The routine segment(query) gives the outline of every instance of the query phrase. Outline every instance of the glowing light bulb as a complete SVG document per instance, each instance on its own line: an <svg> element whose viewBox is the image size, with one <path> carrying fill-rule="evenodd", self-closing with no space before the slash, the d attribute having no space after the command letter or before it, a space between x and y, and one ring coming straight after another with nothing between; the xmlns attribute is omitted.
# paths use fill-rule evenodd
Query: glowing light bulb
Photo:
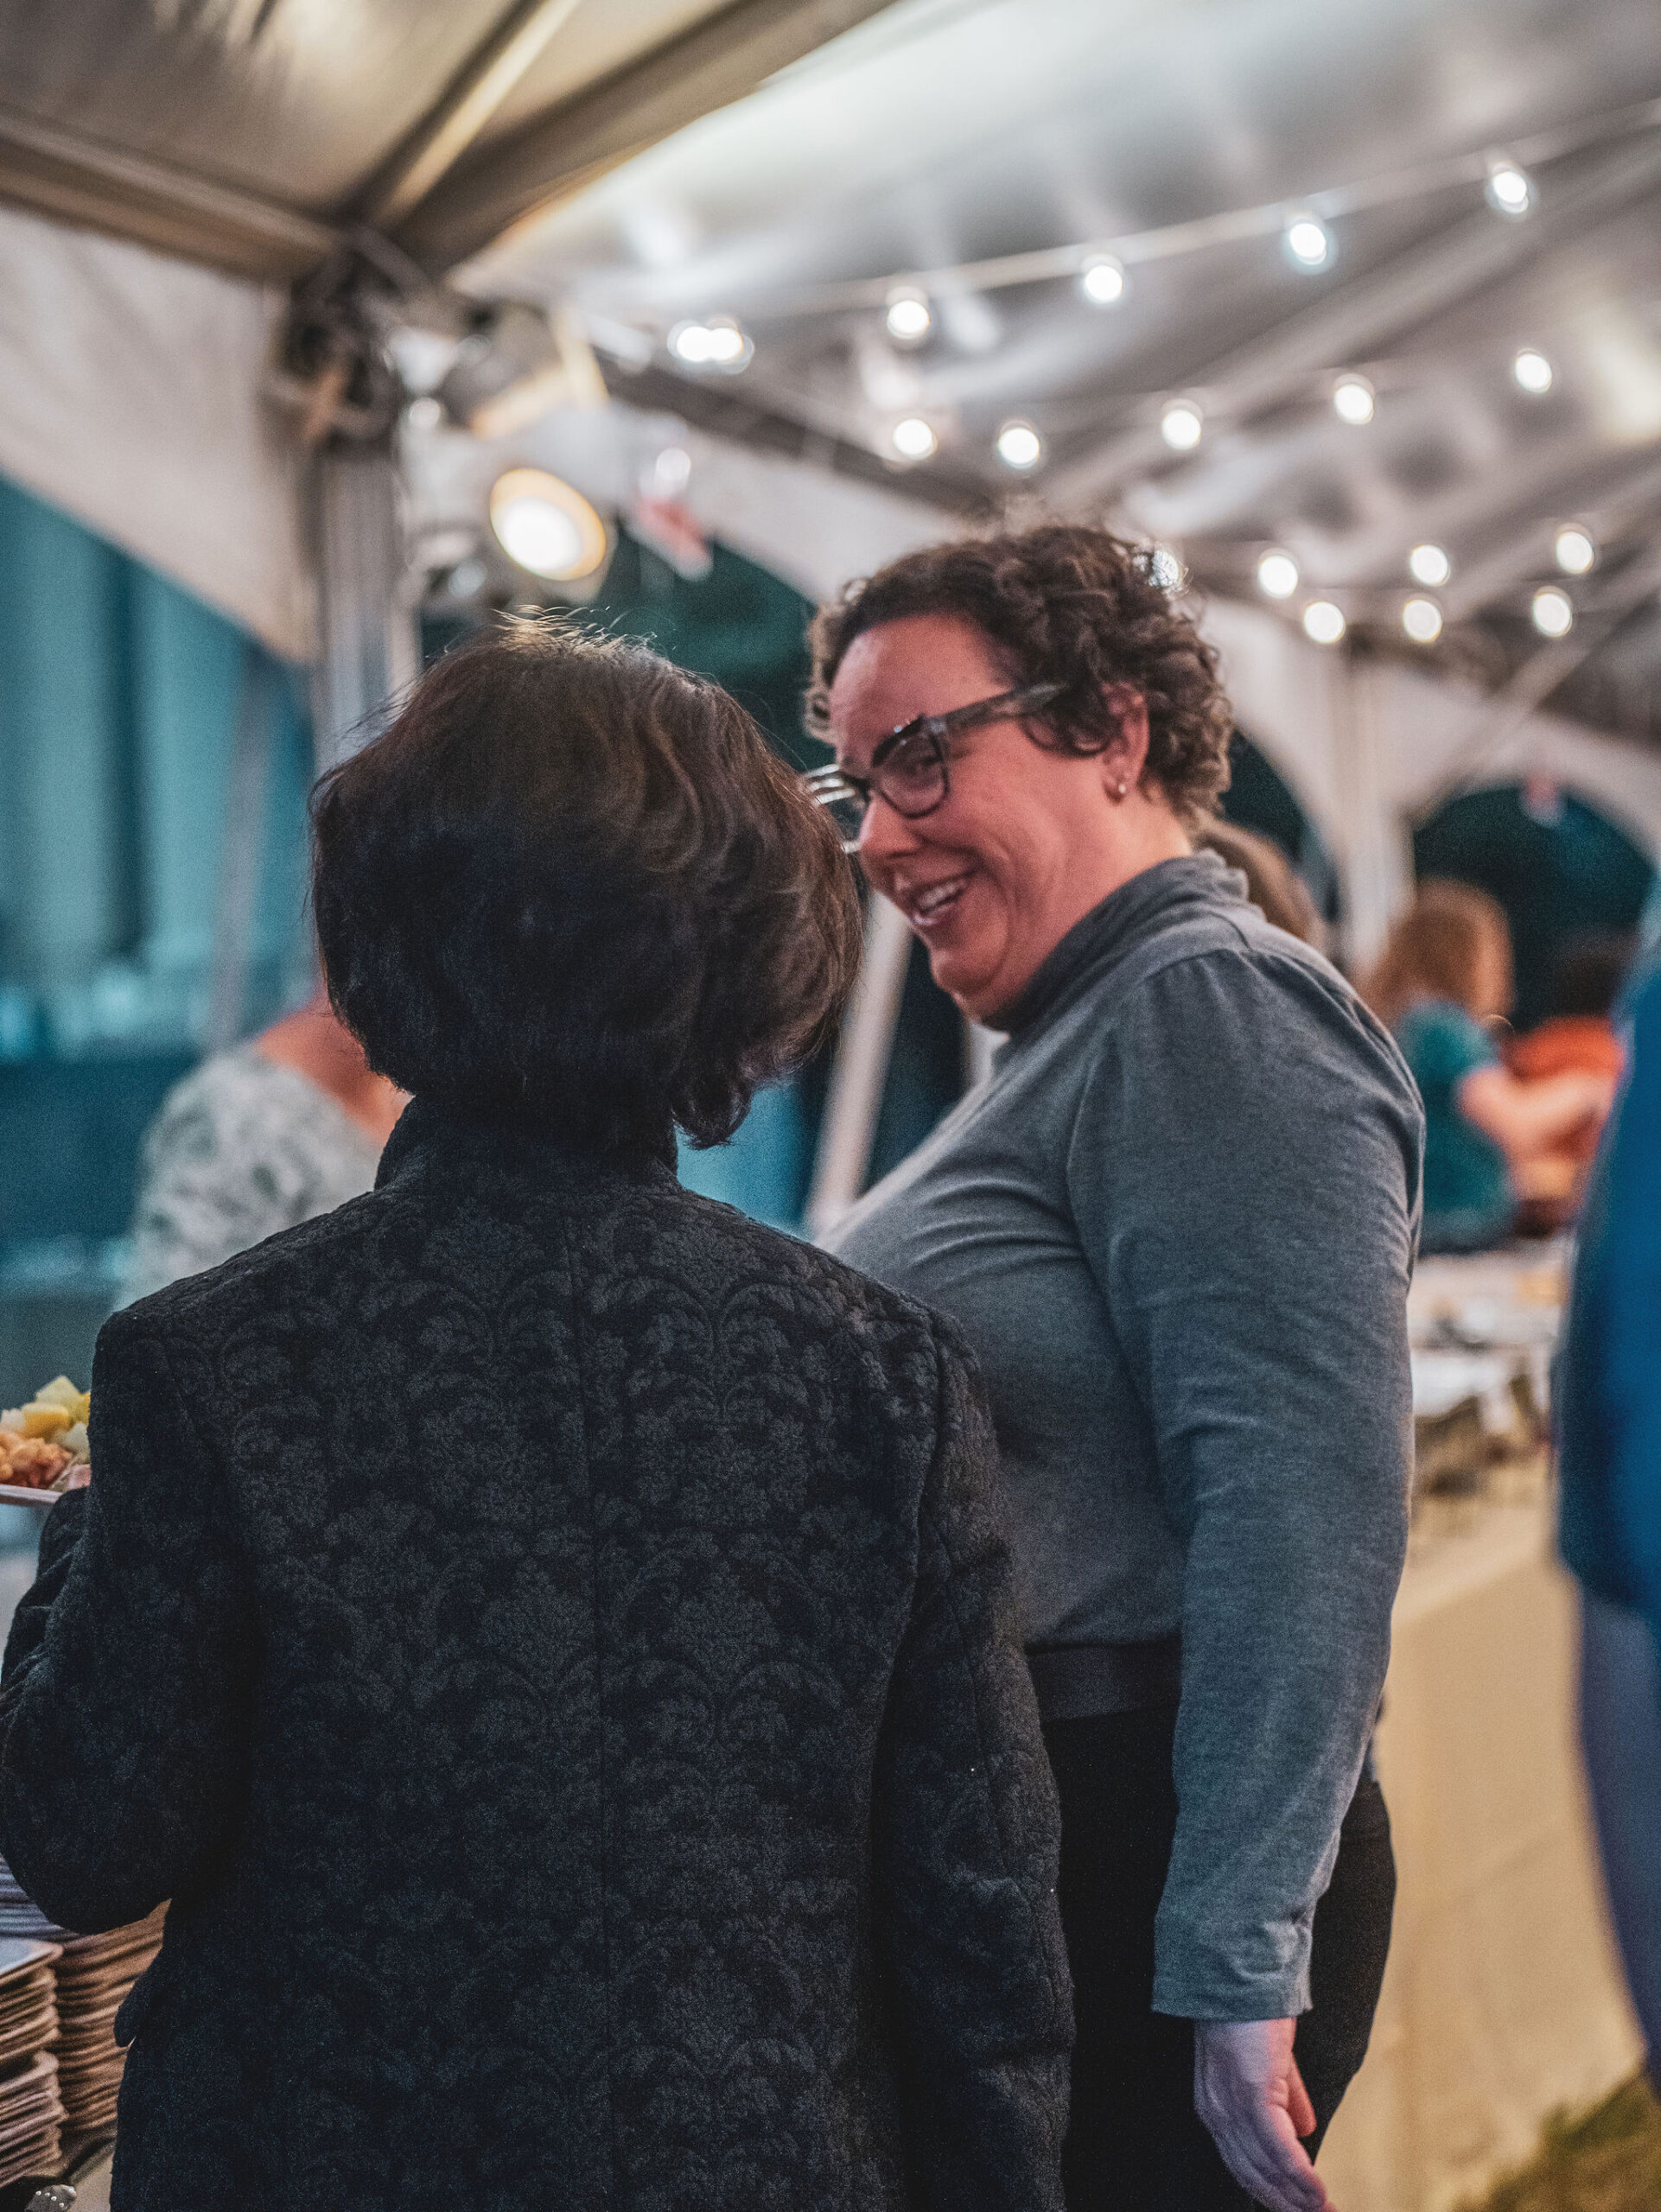
<svg viewBox="0 0 1661 2212"><path fill-rule="evenodd" d="M1573 575L1587 574L1595 563L1597 548L1588 531L1578 525L1565 525L1557 531L1554 543L1556 563L1562 573Z"/></svg>
<svg viewBox="0 0 1661 2212"><path fill-rule="evenodd" d="M1294 556L1282 549L1270 549L1258 558L1256 573L1259 587L1267 596L1277 600L1287 600L1296 591L1300 579L1299 565Z"/></svg>
<svg viewBox="0 0 1661 2212"><path fill-rule="evenodd" d="M938 437L931 425L920 416L908 416L895 423L891 433L891 441L896 453L907 461L920 461L932 456L938 449Z"/></svg>
<svg viewBox="0 0 1661 2212"><path fill-rule="evenodd" d="M1127 278L1122 264L1111 255L1092 256L1085 262L1079 276L1079 286L1085 296L1094 305L1104 307L1115 305L1123 299L1127 288Z"/></svg>
<svg viewBox="0 0 1661 2212"><path fill-rule="evenodd" d="M1161 416L1161 432L1165 442L1174 450L1187 451L1197 446L1203 434L1203 416L1197 404L1187 400L1174 400L1166 405Z"/></svg>
<svg viewBox="0 0 1661 2212"><path fill-rule="evenodd" d="M1402 624L1406 635L1416 643L1428 645L1434 643L1442 632L1443 619L1441 608L1434 600L1416 596L1406 601L1402 610Z"/></svg>
<svg viewBox="0 0 1661 2212"><path fill-rule="evenodd" d="M1554 371L1549 359L1536 349L1527 346L1517 352L1512 363L1512 376L1521 390L1533 396L1542 396L1551 389L1554 379Z"/></svg>
<svg viewBox="0 0 1661 2212"><path fill-rule="evenodd" d="M1426 543L1414 546L1408 556L1408 569L1414 581L1425 586L1436 587L1448 583L1452 573L1452 563L1447 552L1440 545Z"/></svg>
<svg viewBox="0 0 1661 2212"><path fill-rule="evenodd" d="M1346 634L1347 622L1342 611L1334 602L1316 599L1304 607L1301 620L1305 632L1312 641L1323 645L1336 645Z"/></svg>
<svg viewBox="0 0 1661 2212"><path fill-rule="evenodd" d="M1043 454L1043 445L1039 435L1030 423L1020 419L1005 423L997 434L995 446L1000 459L1010 468L1024 473L1036 467Z"/></svg>
<svg viewBox="0 0 1661 2212"><path fill-rule="evenodd" d="M1334 250L1333 238L1324 224L1311 213L1301 213L1289 219L1282 237L1287 253L1298 267L1312 271L1325 268L1332 260Z"/></svg>
<svg viewBox="0 0 1661 2212"><path fill-rule="evenodd" d="M1484 194L1493 211L1513 219L1526 216L1533 207L1536 196L1533 183L1527 173L1508 157L1496 156L1491 160Z"/></svg>
<svg viewBox="0 0 1661 2212"><path fill-rule="evenodd" d="M667 340L671 353L686 365L714 367L733 372L747 365L754 353L754 343L731 317L712 316L701 320L689 320L675 325Z"/></svg>
<svg viewBox="0 0 1661 2212"><path fill-rule="evenodd" d="M488 515L494 534L511 559L532 574L555 581L572 580L595 573L604 563L609 549L606 525L589 501L564 481L539 468L520 467L506 472L491 488Z"/></svg>
<svg viewBox="0 0 1661 2212"><path fill-rule="evenodd" d="M889 294L886 312L886 325L890 336L901 344L912 346L921 343L932 326L932 312L926 296L913 287L898 287Z"/></svg>
<svg viewBox="0 0 1661 2212"><path fill-rule="evenodd" d="M1534 594L1531 604L1531 619L1537 632L1546 639L1556 639L1566 636L1573 626L1575 615L1573 605L1567 594L1556 586L1543 586Z"/></svg>
<svg viewBox="0 0 1661 2212"><path fill-rule="evenodd" d="M1352 372L1336 379L1333 391L1333 406L1340 420L1352 426L1363 426L1371 422L1375 410L1375 390L1367 378Z"/></svg>

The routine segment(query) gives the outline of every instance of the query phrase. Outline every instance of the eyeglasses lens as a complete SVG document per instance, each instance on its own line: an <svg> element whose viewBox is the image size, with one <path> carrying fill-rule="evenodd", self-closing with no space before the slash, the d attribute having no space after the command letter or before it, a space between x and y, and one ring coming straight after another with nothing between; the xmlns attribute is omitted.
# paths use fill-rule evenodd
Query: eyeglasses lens
<svg viewBox="0 0 1661 2212"><path fill-rule="evenodd" d="M873 778L875 789L901 815L913 818L927 813L944 801L946 791L945 756L939 741L931 731L920 731L901 741L880 766Z"/></svg>
<svg viewBox="0 0 1661 2212"><path fill-rule="evenodd" d="M850 794L831 798L826 803L826 809L844 845L850 849L857 842L862 827L866 809L865 800L860 795Z"/></svg>

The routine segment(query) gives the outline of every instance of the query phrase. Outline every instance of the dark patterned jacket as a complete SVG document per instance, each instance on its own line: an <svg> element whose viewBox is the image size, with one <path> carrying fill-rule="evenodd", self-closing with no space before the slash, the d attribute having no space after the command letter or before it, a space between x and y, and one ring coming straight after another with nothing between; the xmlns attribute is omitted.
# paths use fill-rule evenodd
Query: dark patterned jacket
<svg viewBox="0 0 1661 2212"><path fill-rule="evenodd" d="M1014 1633L989 1425L967 1352L949 1323L680 1186L661 1162L620 1166L449 1122L417 1103L389 1144L376 1192L114 1317L95 1361L92 1487L54 1510L39 1582L15 1624L0 1703L0 1847L29 1893L64 1925L99 1930L173 1899L162 1956L132 1995L113 2201L119 2212L1053 2212L1071 2011L1053 1891L1058 1827L1034 1702Z"/></svg>

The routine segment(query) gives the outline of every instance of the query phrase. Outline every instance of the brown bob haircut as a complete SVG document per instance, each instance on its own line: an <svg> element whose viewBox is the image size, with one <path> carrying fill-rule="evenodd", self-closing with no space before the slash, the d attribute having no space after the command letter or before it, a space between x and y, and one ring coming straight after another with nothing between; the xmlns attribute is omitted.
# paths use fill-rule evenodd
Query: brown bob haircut
<svg viewBox="0 0 1661 2212"><path fill-rule="evenodd" d="M660 1151L676 1123L698 1145L722 1141L740 1122L755 1088L810 1055L834 1021L856 970L861 935L856 890L832 826L729 695L640 648L547 622L520 621L466 644L430 670L385 732L321 779L313 795L313 896L330 1001L380 1074L461 1118L505 1121L589 1147Z"/></svg>
<svg viewBox="0 0 1661 2212"><path fill-rule="evenodd" d="M1393 1027L1417 998L1434 997L1454 1002L1476 1016L1489 1011L1479 1003L1485 968L1503 976L1508 1002L1512 962L1510 932L1504 910L1492 897L1473 886L1450 880L1428 879L1420 885L1412 903L1392 925L1383 951L1366 983L1365 997L1382 1020Z"/></svg>
<svg viewBox="0 0 1661 2212"><path fill-rule="evenodd" d="M937 614L964 619L983 632L1014 688L1053 682L1065 687L1055 702L1023 721L1041 744L1085 755L1107 750L1118 733L1113 688L1134 690L1146 702L1149 741L1144 777L1191 828L1208 818L1229 781L1228 751L1234 718L1218 677L1216 654L1155 575L1155 550L1088 527L1047 524L1021 533L955 541L907 556L846 588L841 600L819 610L811 630L813 670L808 718L820 735L829 734L829 692L848 648L864 632L912 615Z"/></svg>

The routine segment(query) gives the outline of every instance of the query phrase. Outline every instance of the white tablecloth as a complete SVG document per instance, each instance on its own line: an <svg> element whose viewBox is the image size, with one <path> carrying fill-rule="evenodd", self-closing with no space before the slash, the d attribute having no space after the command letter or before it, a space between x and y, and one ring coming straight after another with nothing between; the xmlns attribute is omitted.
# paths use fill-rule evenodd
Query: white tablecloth
<svg viewBox="0 0 1661 2212"><path fill-rule="evenodd" d="M1429 1509L1417 1533L1396 1611L1394 1652L1378 1749L1400 1872L1394 1942L1371 2048L1325 2145L1320 2165L1340 2212L1444 2212L1533 2152L1549 2113L1594 2102L1635 2070L1641 2055L1608 1932L1575 1737L1575 1624L1573 1587L1551 1557L1550 1508L1537 1502Z"/></svg>

